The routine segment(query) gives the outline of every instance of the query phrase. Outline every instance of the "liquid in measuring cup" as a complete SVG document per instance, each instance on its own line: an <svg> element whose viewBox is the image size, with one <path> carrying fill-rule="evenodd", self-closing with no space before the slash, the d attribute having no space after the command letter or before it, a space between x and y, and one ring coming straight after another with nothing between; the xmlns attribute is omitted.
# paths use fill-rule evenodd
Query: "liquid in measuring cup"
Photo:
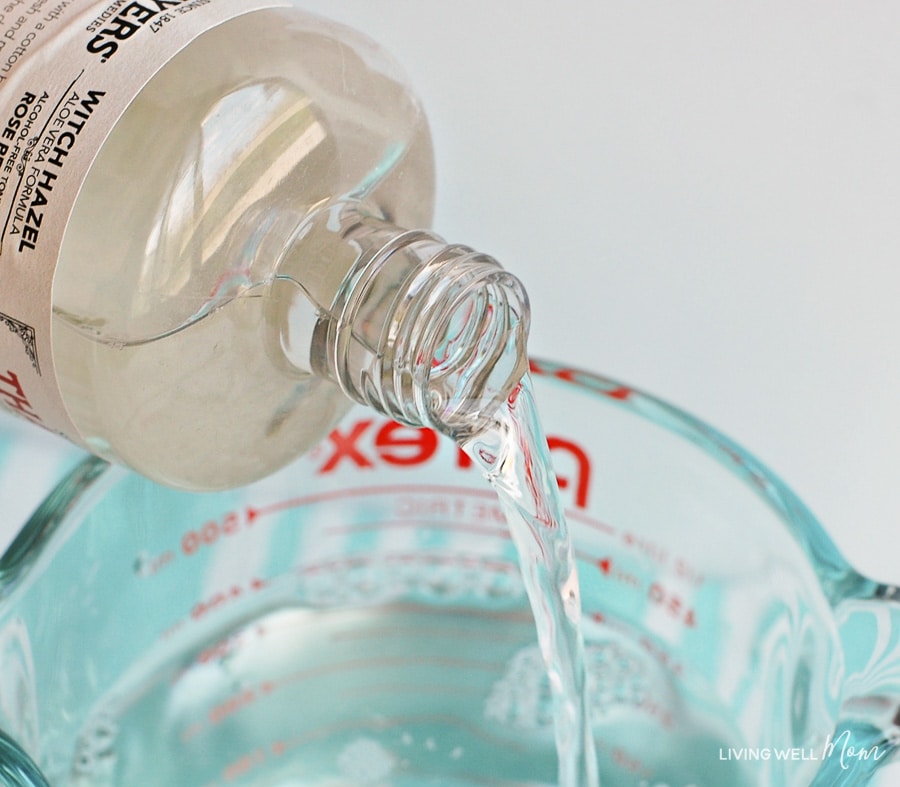
<svg viewBox="0 0 900 787"><path fill-rule="evenodd" d="M349 488L336 481L333 490L239 508L201 522L200 513L176 543L139 553L130 570L145 589L139 604L142 624L163 628L156 648L147 648L91 712L77 739L71 772L49 782L80 787L116 787L138 783L210 786L287 784L308 787L424 787L467 787L478 784L596 787L598 780L591 725L588 717L578 583L572 547L527 377L490 429L466 441L455 462L468 455L473 487L398 483ZM380 457L400 468L417 456L454 448L435 433L366 417L334 434L330 448L308 459L326 474L359 468L361 477L376 460L362 441L371 438ZM177 520L192 521L189 506L202 507L204 497L160 489L180 502L159 507ZM284 568L265 556L265 534L283 520L277 552ZM122 489L120 504L130 514L135 496ZM112 610L109 621L131 619L137 612ZM469 537L481 533L486 541L472 552ZM479 471L488 477L496 492L477 482ZM181 603L183 610L174 621L166 619ZM190 569L201 565L202 579Z"/></svg>
<svg viewBox="0 0 900 787"><path fill-rule="evenodd" d="M114 787L183 784L195 787L475 787L542 787L591 783L591 727L601 782L619 787L764 787L836 784L847 768L872 770L888 760L889 740L835 722L841 699L865 681L868 664L893 681L900 635L884 636L884 603L835 622L813 566L785 522L795 522L759 491L770 477L740 454L741 464L694 442L712 434L685 418L666 431L631 404L670 416L673 412L611 381L547 364L535 367L534 383L577 558L584 651L580 656L577 607L564 525L555 529L545 507L544 464L522 459L521 433L510 430L474 436L463 449L429 429L414 429L357 407L320 445L289 467L248 488L207 495L162 488L124 470L87 468L102 483L65 514L62 529L25 579L7 587L11 603L0 610L0 727L40 764L51 787ZM484 464L500 475L517 456L508 508L522 507L542 528L510 527L497 495L483 479ZM534 614L524 584L530 570L532 585L546 584ZM524 419L525 388L510 404L510 418ZM870 758L850 761L851 749Z"/></svg>

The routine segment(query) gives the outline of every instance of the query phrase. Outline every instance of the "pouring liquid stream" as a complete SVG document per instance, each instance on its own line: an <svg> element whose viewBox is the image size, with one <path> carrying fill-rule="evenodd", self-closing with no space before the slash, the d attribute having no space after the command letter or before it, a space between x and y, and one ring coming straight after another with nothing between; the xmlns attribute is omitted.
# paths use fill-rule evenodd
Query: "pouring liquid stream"
<svg viewBox="0 0 900 787"><path fill-rule="evenodd" d="M559 787L599 787L599 777L586 695L586 671L583 639L580 626L581 608L579 587L573 548L548 450L532 392L530 379L527 374L499 411L492 426L472 437L459 441L461 446L474 460L497 493L518 552L523 579L535 621L539 646L547 672L552 697L559 768Z"/></svg>

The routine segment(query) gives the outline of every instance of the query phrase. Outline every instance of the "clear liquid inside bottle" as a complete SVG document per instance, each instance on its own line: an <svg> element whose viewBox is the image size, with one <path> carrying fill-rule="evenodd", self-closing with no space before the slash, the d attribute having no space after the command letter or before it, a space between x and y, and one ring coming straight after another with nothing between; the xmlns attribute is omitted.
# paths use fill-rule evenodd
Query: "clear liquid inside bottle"
<svg viewBox="0 0 900 787"><path fill-rule="evenodd" d="M63 396L75 424L93 451L170 485L189 488L227 488L266 475L321 439L349 404L333 383L303 369L285 370L272 337L279 296L276 274L286 248L303 232L309 217L340 200L353 200L397 226L428 227L432 213L433 173L430 139L425 118L395 67L351 32L289 10L250 12L206 33L162 68L117 123L93 166L72 214L54 284L54 356ZM305 258L294 262L311 288L337 289L345 270L313 243Z"/></svg>

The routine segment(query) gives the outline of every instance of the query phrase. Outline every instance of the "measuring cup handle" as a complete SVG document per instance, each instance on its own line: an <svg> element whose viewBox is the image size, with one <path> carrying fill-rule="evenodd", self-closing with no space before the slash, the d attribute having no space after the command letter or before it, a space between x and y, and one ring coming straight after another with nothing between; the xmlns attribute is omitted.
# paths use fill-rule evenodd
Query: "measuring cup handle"
<svg viewBox="0 0 900 787"><path fill-rule="evenodd" d="M28 756L13 740L0 730L0 787L50 787L38 768Z"/></svg>
<svg viewBox="0 0 900 787"><path fill-rule="evenodd" d="M877 770L896 758L900 741L900 588L864 580L858 584L852 596L836 604L835 613L844 655L844 670L840 719L823 752L823 765L811 787L824 787L828 785L865 785Z"/></svg>

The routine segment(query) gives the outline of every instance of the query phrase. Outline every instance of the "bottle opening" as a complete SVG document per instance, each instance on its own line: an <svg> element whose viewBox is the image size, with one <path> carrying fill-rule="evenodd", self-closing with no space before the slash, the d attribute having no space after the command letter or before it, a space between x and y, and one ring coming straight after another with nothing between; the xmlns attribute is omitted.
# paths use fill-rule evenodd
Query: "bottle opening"
<svg viewBox="0 0 900 787"><path fill-rule="evenodd" d="M481 430L500 404L512 393L524 374L527 366L525 348L529 320L527 298L519 281L494 265L475 263L456 293L448 299L443 314L432 326L426 326L426 351L421 386L426 396L430 423L457 438Z"/></svg>
<svg viewBox="0 0 900 787"><path fill-rule="evenodd" d="M302 246L332 260L324 284L313 290L302 275L304 263L300 256L290 258L278 275L294 283L283 316L275 321L283 334L278 342L288 364L337 383L349 398L372 407L398 421L415 426L430 426L455 438L478 431L515 388L527 370L526 342L530 320L528 299L522 284L489 256L462 245L449 244L432 232L404 230L348 204L331 208L315 228L304 234ZM306 321L288 319L291 314L307 314ZM315 326L309 330L309 318L315 319Z"/></svg>

